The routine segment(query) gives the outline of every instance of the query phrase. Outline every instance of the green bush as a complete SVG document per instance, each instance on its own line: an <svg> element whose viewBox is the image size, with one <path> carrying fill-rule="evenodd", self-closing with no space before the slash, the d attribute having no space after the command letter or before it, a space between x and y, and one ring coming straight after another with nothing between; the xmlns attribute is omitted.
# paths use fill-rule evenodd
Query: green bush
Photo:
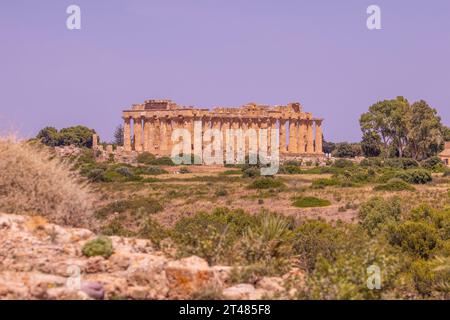
<svg viewBox="0 0 450 320"><path fill-rule="evenodd" d="M295 199L294 198L293 206L301 208L316 207L323 207L331 205L331 201L314 197L300 197Z"/></svg>
<svg viewBox="0 0 450 320"><path fill-rule="evenodd" d="M260 269L259 275L276 275L285 273L289 269L291 256L293 252L292 243L292 225L289 220L280 215L267 213L262 213L255 219L255 223L249 226L243 238L240 242L239 250L247 265L259 265L265 267Z"/></svg>
<svg viewBox="0 0 450 320"><path fill-rule="evenodd" d="M122 216L118 216L113 219L107 224L101 228L101 234L108 236L133 237L134 235L135 237L135 233L127 229L124 224L124 217Z"/></svg>
<svg viewBox="0 0 450 320"><path fill-rule="evenodd" d="M147 164L154 165L158 165L173 166L175 165L170 157L169 157L163 156L165 157L160 157L152 160Z"/></svg>
<svg viewBox="0 0 450 320"><path fill-rule="evenodd" d="M224 188L220 188L216 190L215 195L215 196L220 197L226 196L228 195L228 191Z"/></svg>
<svg viewBox="0 0 450 320"><path fill-rule="evenodd" d="M259 178L253 181L248 187L251 189L264 189L281 188L285 186L283 182L282 181L277 179L264 177L265 178Z"/></svg>
<svg viewBox="0 0 450 320"><path fill-rule="evenodd" d="M148 152L143 152L139 154L138 154L137 158L137 162L143 164L148 164L146 165L152 164L152 163L156 158L156 156Z"/></svg>
<svg viewBox="0 0 450 320"><path fill-rule="evenodd" d="M377 186L375 186L373 190L378 191L413 191L416 189L403 180L398 178L394 178L390 180L385 184L381 184Z"/></svg>
<svg viewBox="0 0 450 320"><path fill-rule="evenodd" d="M116 172L121 175L126 177L130 177L134 176L134 175L133 171L129 168L125 166L123 166L116 168L115 171Z"/></svg>
<svg viewBox="0 0 450 320"><path fill-rule="evenodd" d="M374 197L369 200L361 205L359 211L359 215L360 223L365 230L372 236L376 235L376 233L386 227L387 224L398 221L400 218L401 212L401 203L399 198L395 197L385 200L380 197Z"/></svg>
<svg viewBox="0 0 450 320"><path fill-rule="evenodd" d="M152 218L148 218L145 222L141 228L138 233L138 236L143 238L148 239L152 242L157 249L160 249L162 240L163 240L169 237L169 235L168 231Z"/></svg>
<svg viewBox="0 0 450 320"><path fill-rule="evenodd" d="M415 168L419 167L419 163L415 160L410 158L390 158L385 160L385 166L394 168L403 169L408 169Z"/></svg>
<svg viewBox="0 0 450 320"><path fill-rule="evenodd" d="M114 251L112 242L110 238L106 236L100 236L95 239L88 242L83 246L82 251L83 254L88 257L99 256L101 256L105 258L109 258L113 253Z"/></svg>
<svg viewBox="0 0 450 320"><path fill-rule="evenodd" d="M105 182L106 180L105 176L104 175L105 171L101 169L91 169L87 175L87 178L92 182Z"/></svg>
<svg viewBox="0 0 450 320"><path fill-rule="evenodd" d="M260 175L260 169L257 167L248 167L243 170L242 177L245 178L250 178L259 177Z"/></svg>
<svg viewBox="0 0 450 320"><path fill-rule="evenodd" d="M354 165L355 164L351 161L346 159L337 159L332 165L333 167L340 168L344 168L353 167Z"/></svg>
<svg viewBox="0 0 450 320"><path fill-rule="evenodd" d="M157 166L147 166L149 167L145 168L144 173L150 175L156 175L167 174L168 172L168 171L164 169Z"/></svg>
<svg viewBox="0 0 450 320"><path fill-rule="evenodd" d="M391 244L399 246L405 251L411 254L425 259L429 258L437 246L439 241L439 234L435 227L427 223L423 222L406 221L401 224L391 226L389 232L389 239Z"/></svg>
<svg viewBox="0 0 450 320"><path fill-rule="evenodd" d="M182 174L192 173L191 172L187 167L182 167L179 169L179 173Z"/></svg>
<svg viewBox="0 0 450 320"><path fill-rule="evenodd" d="M106 217L110 214L115 213L121 213L127 211L132 211L133 213L144 214L144 215L153 214L162 211L163 209L162 205L156 200L151 198L137 197L131 199L115 201L98 210L96 213L96 217L100 219Z"/></svg>
<svg viewBox="0 0 450 320"><path fill-rule="evenodd" d="M289 165L284 165L280 167L279 172L281 174L301 174L303 173L301 168L299 166Z"/></svg>
<svg viewBox="0 0 450 320"><path fill-rule="evenodd" d="M197 255L207 260L210 264L219 263L230 263L235 261L236 257L234 249L237 242L254 220L250 215L241 210L231 210L224 208L219 208L210 213L200 212L191 217L184 217L179 220L171 231L171 237L178 246L178 253L182 256Z"/></svg>
<svg viewBox="0 0 450 320"><path fill-rule="evenodd" d="M438 156L434 156L421 161L421 166L425 168L430 170L434 170L444 166L444 162Z"/></svg>
<svg viewBox="0 0 450 320"><path fill-rule="evenodd" d="M340 184L340 182L338 179L334 178L327 179L325 178L321 178L312 181L312 188L321 189L330 186L336 186Z"/></svg>
<svg viewBox="0 0 450 320"><path fill-rule="evenodd" d="M301 267L308 272L312 272L315 268L317 259L319 256L325 258L330 261L334 260L338 249L340 248L344 235L339 229L322 220L309 220L300 225L294 232L294 248L295 252L299 257L298 261Z"/></svg>
<svg viewBox="0 0 450 320"><path fill-rule="evenodd" d="M423 169L415 169L411 170L408 170L396 173L394 178L398 178L412 184L425 184L432 181L432 177L431 173L427 170Z"/></svg>

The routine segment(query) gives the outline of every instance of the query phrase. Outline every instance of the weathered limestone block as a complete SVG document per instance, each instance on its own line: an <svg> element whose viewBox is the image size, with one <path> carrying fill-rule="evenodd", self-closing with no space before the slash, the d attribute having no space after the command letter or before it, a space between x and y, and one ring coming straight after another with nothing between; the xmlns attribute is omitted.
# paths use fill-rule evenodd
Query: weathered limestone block
<svg viewBox="0 0 450 320"><path fill-rule="evenodd" d="M209 288L219 288L223 286L220 279L217 275L208 265L207 261L195 256L191 257L169 262L165 271L168 283L169 291L169 297L177 299L189 298L193 294Z"/></svg>

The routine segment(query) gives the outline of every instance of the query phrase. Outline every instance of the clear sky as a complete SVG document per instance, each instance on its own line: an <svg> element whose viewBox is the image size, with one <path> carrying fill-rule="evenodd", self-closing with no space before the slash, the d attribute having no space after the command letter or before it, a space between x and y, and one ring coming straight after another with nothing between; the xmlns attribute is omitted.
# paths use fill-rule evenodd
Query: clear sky
<svg viewBox="0 0 450 320"><path fill-rule="evenodd" d="M358 116L377 100L403 95L411 101L424 99L439 111L444 123L450 124L450 0L421 1L415 0L303 0L182 0L176 1L160 0L0 0L0 129L18 131L21 136L34 136L41 127L51 125L59 128L80 124L95 128L104 140L111 139L114 127L121 123L121 109L150 98L169 98L180 104L203 107L222 106L238 106L251 101L264 104L283 104L299 100L305 110L325 119L324 128L325 138L332 141L357 141L360 137ZM366 26L366 9L371 3L381 6L382 30L369 31ZM82 30L69 31L66 27L66 8L72 4L81 6Z"/></svg>

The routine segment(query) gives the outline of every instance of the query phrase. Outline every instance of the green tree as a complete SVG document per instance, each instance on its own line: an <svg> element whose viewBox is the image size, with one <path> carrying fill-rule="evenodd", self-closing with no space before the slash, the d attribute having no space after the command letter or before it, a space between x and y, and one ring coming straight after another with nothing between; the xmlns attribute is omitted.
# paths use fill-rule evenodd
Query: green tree
<svg viewBox="0 0 450 320"><path fill-rule="evenodd" d="M323 152L327 154L331 154L335 149L336 148L336 144L332 142L324 140L323 141Z"/></svg>
<svg viewBox="0 0 450 320"><path fill-rule="evenodd" d="M442 150L442 145L444 140L443 133L443 128L440 117L437 115L437 111L429 106L425 101L422 100L414 103L411 107L408 117L408 132L409 150L413 159L424 159L429 157L435 155Z"/></svg>
<svg viewBox="0 0 450 320"><path fill-rule="evenodd" d="M450 128L446 126L443 126L442 128L443 136L445 141L450 141Z"/></svg>
<svg viewBox="0 0 450 320"><path fill-rule="evenodd" d="M403 157L406 156L416 159L423 159L435 155L442 149L444 138L448 129L441 124L441 120L435 109L431 108L426 102L422 100L411 105L404 97L397 97L396 99L380 101L372 105L367 112L361 115L360 120L360 124L363 135L364 147L366 151L372 151L370 147L375 140L377 135L383 147L382 150L385 156Z"/></svg>
<svg viewBox="0 0 450 320"><path fill-rule="evenodd" d="M366 131L363 135L363 137L361 143L361 148L364 156L369 157L378 157L381 153L381 140L378 134L377 134L373 131Z"/></svg>
<svg viewBox="0 0 450 320"><path fill-rule="evenodd" d="M114 143L118 146L123 146L124 142L123 127L122 125L118 125L115 129L114 134Z"/></svg>
<svg viewBox="0 0 450 320"><path fill-rule="evenodd" d="M350 143L345 142L337 144L337 145L335 149L332 153L333 157L346 158L353 158L359 156L361 156L362 152L361 149L361 145L357 143Z"/></svg>
<svg viewBox="0 0 450 320"><path fill-rule="evenodd" d="M370 107L368 112L363 114L360 119L360 123L363 134L367 132L373 132L377 134L382 142L385 150L388 150L390 146L394 146L399 156L402 157L407 144L407 115L409 104L405 98L401 97L397 97L396 99L380 101L374 104Z"/></svg>
<svg viewBox="0 0 450 320"><path fill-rule="evenodd" d="M59 133L59 141L58 145L74 145L78 147L85 147L89 148L92 147L92 136L96 131L88 128L84 126L74 126L67 128L61 129Z"/></svg>
<svg viewBox="0 0 450 320"><path fill-rule="evenodd" d="M58 145L59 143L59 134L57 129L53 127L46 127L42 129L41 129L36 137L38 139L45 145L53 147Z"/></svg>

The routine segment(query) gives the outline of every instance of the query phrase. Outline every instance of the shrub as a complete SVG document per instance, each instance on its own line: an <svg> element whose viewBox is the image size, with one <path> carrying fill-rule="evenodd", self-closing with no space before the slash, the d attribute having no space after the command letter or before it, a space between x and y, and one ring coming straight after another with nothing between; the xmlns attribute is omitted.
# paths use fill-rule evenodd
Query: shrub
<svg viewBox="0 0 450 320"><path fill-rule="evenodd" d="M219 188L217 191L216 189L215 196L220 197L226 196L228 195L228 191L224 188Z"/></svg>
<svg viewBox="0 0 450 320"><path fill-rule="evenodd" d="M135 236L135 233L127 229L124 225L124 217L122 216L118 216L120 217L116 217L112 220L106 225L101 228L101 234L108 236L112 236L129 237Z"/></svg>
<svg viewBox="0 0 450 320"><path fill-rule="evenodd" d="M290 264L290 258L292 254L292 226L287 219L277 214L263 213L257 217L255 223L249 226L243 238L240 243L241 254L246 262L246 264L264 266L263 273L259 275L271 275L280 274L286 272Z"/></svg>
<svg viewBox="0 0 450 320"><path fill-rule="evenodd" d="M182 167L179 169L179 173L182 174L192 173L191 172L187 167Z"/></svg>
<svg viewBox="0 0 450 320"><path fill-rule="evenodd" d="M133 211L133 213L137 213L147 215L156 213L162 211L163 209L162 205L156 200L151 198L138 197L130 199L115 201L100 209L96 213L96 218L104 218L112 213L120 213L124 212L128 210Z"/></svg>
<svg viewBox="0 0 450 320"><path fill-rule="evenodd" d="M279 169L279 173L284 174L300 174L302 173L302 169L298 166L288 165L284 165Z"/></svg>
<svg viewBox="0 0 450 320"><path fill-rule="evenodd" d="M352 167L354 165L352 161L345 159L337 159L333 164L332 166L338 168L345 168Z"/></svg>
<svg viewBox="0 0 450 320"><path fill-rule="evenodd" d="M421 161L421 166L427 169L432 170L436 169L444 165L443 161L438 156L434 156Z"/></svg>
<svg viewBox="0 0 450 320"><path fill-rule="evenodd" d="M245 178L250 178L259 177L260 175L260 169L257 167L247 167L249 168L245 168L243 171L242 177Z"/></svg>
<svg viewBox="0 0 450 320"><path fill-rule="evenodd" d="M394 197L390 199L386 200L380 197L374 197L369 200L361 205L359 211L359 215L360 223L365 230L367 230L370 235L373 236L384 227L385 227L387 223L398 221L400 219L401 211L401 203L399 197Z"/></svg>
<svg viewBox="0 0 450 320"><path fill-rule="evenodd" d="M168 172L168 171L164 169L157 166L150 166L146 168L145 167L144 173L150 175L156 175L167 174Z"/></svg>
<svg viewBox="0 0 450 320"><path fill-rule="evenodd" d="M431 255L438 244L439 238L439 234L435 227L427 223L421 222L405 221L403 224L391 226L389 232L389 239L391 244L399 246L405 251L413 255L426 259Z"/></svg>
<svg viewBox="0 0 450 320"><path fill-rule="evenodd" d="M381 167L383 166L383 162L381 158L373 157L375 158L367 158L363 159L360 163L360 166L365 167Z"/></svg>
<svg viewBox="0 0 450 320"><path fill-rule="evenodd" d="M115 169L115 172L121 175L126 177L130 177L134 176L134 175L133 171L129 168L125 166L122 166Z"/></svg>
<svg viewBox="0 0 450 320"><path fill-rule="evenodd" d="M280 180L269 178L263 177L265 178L259 178L253 181L249 186L250 189L265 189L280 188L285 186L283 182Z"/></svg>
<svg viewBox="0 0 450 320"><path fill-rule="evenodd" d="M48 149L39 143L33 144L17 141L12 138L0 138L0 211L17 214L41 215L54 223L77 226L86 226L90 225L95 197L89 186L73 168L70 164L53 155Z"/></svg>
<svg viewBox="0 0 450 320"><path fill-rule="evenodd" d="M443 174L443 177L450 177L450 170L448 169L446 169Z"/></svg>
<svg viewBox="0 0 450 320"><path fill-rule="evenodd" d="M330 186L335 186L340 184L340 182L338 179L334 178L327 179L323 178L319 179L317 179L312 181L312 187L315 188L319 189L324 188Z"/></svg>
<svg viewBox="0 0 450 320"><path fill-rule="evenodd" d="M331 201L314 197L301 197L295 199L292 205L296 207L302 208L315 207L323 207L331 205Z"/></svg>
<svg viewBox="0 0 450 320"><path fill-rule="evenodd" d="M83 254L88 257L99 256L101 256L105 258L109 258L113 253L113 246L112 242L110 238L106 236L100 236L95 239L88 242L83 246L82 251Z"/></svg>
<svg viewBox="0 0 450 320"><path fill-rule="evenodd" d="M104 175L105 171L101 169L94 169L90 170L87 176L88 180L92 182L105 182L106 180Z"/></svg>
<svg viewBox="0 0 450 320"><path fill-rule="evenodd" d="M419 167L419 163L415 160L410 158L390 158L385 160L385 166L392 167L392 168L405 169L415 168Z"/></svg>
<svg viewBox="0 0 450 320"><path fill-rule="evenodd" d="M330 261L334 259L337 251L340 246L340 243L343 239L343 234L339 230L323 220L309 220L300 225L294 232L294 245L295 253L299 255L299 263L302 268L311 273L315 268L317 259L319 256L325 258Z"/></svg>
<svg viewBox="0 0 450 320"><path fill-rule="evenodd" d="M413 187L403 180L398 178L394 178L390 180L385 184L381 184L379 185L374 187L375 192L376 191L415 191L414 187Z"/></svg>
<svg viewBox="0 0 450 320"><path fill-rule="evenodd" d="M145 164L152 164L152 162L156 159L155 155L152 154L148 152L145 152L138 154L137 158L136 158L138 163Z"/></svg>
<svg viewBox="0 0 450 320"><path fill-rule="evenodd" d="M150 161L148 164L153 165L160 165L173 166L175 165L170 157L164 156L165 157L160 157Z"/></svg>
<svg viewBox="0 0 450 320"><path fill-rule="evenodd" d="M432 177L431 173L427 170L423 169L415 169L411 170L408 170L396 173L394 178L398 178L412 184L425 184L432 181Z"/></svg>
<svg viewBox="0 0 450 320"><path fill-rule="evenodd" d="M148 239L154 244L155 248L160 249L161 245L161 241L168 237L169 237L168 231L152 218L148 218L145 222L141 228L138 233L138 236L143 238Z"/></svg>
<svg viewBox="0 0 450 320"><path fill-rule="evenodd" d="M229 263L236 259L233 249L238 240L252 223L253 221L252 217L241 210L236 210L232 211L225 208L219 208L210 213L200 212L191 217L184 217L179 220L171 232L172 238L179 248L179 255L184 256L197 255L207 260L210 264L217 263Z"/></svg>

